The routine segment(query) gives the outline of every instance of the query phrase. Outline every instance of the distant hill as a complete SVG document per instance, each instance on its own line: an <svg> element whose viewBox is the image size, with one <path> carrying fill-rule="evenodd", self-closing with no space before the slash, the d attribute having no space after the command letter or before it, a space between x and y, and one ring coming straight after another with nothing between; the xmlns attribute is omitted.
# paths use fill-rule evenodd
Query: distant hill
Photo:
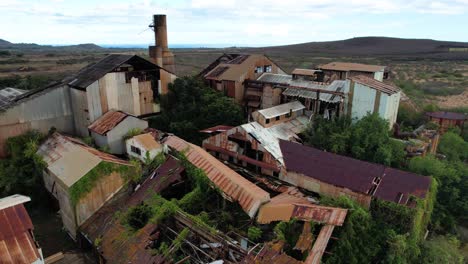
<svg viewBox="0 0 468 264"><path fill-rule="evenodd" d="M406 56L404 55L427 57L425 56L436 57L456 57L461 54L464 57L468 57L468 52L464 51L468 47L468 43L461 42L439 41L428 39L407 39L383 37L361 37L337 41L319 42L312 42L299 44L259 48L247 49L252 52L277 53L297 53L315 55L321 54L326 55L353 56Z"/></svg>
<svg viewBox="0 0 468 264"><path fill-rule="evenodd" d="M12 43L2 39L0 39L0 46L7 45L13 44Z"/></svg>
<svg viewBox="0 0 468 264"><path fill-rule="evenodd" d="M47 45L41 45L33 43L12 43L3 39L0 39L0 49L14 50L23 52L34 51L95 51L104 50L104 48L95 44L90 43L74 45L57 46Z"/></svg>

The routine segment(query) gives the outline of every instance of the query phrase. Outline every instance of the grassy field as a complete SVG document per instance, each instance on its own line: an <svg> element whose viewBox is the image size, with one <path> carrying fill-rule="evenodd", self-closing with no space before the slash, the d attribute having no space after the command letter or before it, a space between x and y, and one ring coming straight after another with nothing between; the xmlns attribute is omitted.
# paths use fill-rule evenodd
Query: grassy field
<svg viewBox="0 0 468 264"><path fill-rule="evenodd" d="M245 52L250 53L255 52L264 53L281 66L287 73L296 68L312 68L320 64L336 61L344 61L385 65L389 66L391 70L391 81L401 87L407 96L419 107L429 104L434 104L444 109L458 108L464 109L468 107L468 60L457 60L450 57L445 58L422 56L381 55L363 56L345 56L338 54L325 54L300 50L294 45L289 52L287 47L278 47L258 49L242 49L238 48L220 49L173 49L176 60L176 73L180 76L196 74L224 52L241 53ZM136 54L148 58L146 49L123 50L107 49L74 50L70 52L63 50L29 50L25 52L16 50L2 52L0 47L0 88L11 86L26 89L36 88L48 82L60 80L64 77L77 71L88 64L96 61L110 53L121 53Z"/></svg>

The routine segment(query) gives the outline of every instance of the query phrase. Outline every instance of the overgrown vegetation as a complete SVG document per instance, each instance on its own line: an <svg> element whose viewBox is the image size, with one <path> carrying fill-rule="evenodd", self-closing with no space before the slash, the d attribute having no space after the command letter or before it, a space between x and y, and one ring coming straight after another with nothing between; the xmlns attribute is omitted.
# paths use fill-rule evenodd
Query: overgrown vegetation
<svg viewBox="0 0 468 264"><path fill-rule="evenodd" d="M203 136L199 131L206 128L221 124L235 126L241 124L245 121L243 117L243 112L240 106L234 102L234 100L216 91L205 86L202 81L194 77L185 77L176 79L174 83L169 86L169 95L161 97L162 114L150 120L150 126L164 131L171 132L193 143L201 143Z"/></svg>
<svg viewBox="0 0 468 264"><path fill-rule="evenodd" d="M44 135L43 135L37 131L31 131L19 136L9 138L6 143L6 146L8 157L0 160L0 193L2 197L18 193L31 196L34 200L44 193L44 189L42 179L42 173L46 165L40 156L36 154L40 143L44 139Z"/></svg>
<svg viewBox="0 0 468 264"><path fill-rule="evenodd" d="M75 206L79 200L92 190L95 185L102 177L107 176L114 172L119 173L124 180L127 181L136 175L139 175L135 166L136 164L133 166L124 165L102 161L99 164L82 177L75 183L69 188L69 192L72 205Z"/></svg>
<svg viewBox="0 0 468 264"><path fill-rule="evenodd" d="M379 114L369 114L355 123L347 117L342 117L331 120L326 120L321 117L316 117L304 133L305 143L320 149L332 152L338 154L350 156L359 159L395 167L401 167L406 155L403 144L397 141L391 139L388 122L377 115Z"/></svg>

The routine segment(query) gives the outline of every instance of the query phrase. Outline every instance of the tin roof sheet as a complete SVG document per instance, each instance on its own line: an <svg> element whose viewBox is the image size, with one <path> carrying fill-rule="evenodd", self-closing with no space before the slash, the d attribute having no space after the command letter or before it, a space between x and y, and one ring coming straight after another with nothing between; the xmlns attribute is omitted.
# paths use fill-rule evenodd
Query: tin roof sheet
<svg viewBox="0 0 468 264"><path fill-rule="evenodd" d="M269 194L231 169L211 155L203 149L195 145L189 143L175 136L169 136L163 143L180 152L184 152L188 160L194 165L204 171L209 179L229 197L233 200L238 202L243 209L250 217L254 217L254 216L262 204L270 200Z"/></svg>
<svg viewBox="0 0 468 264"><path fill-rule="evenodd" d="M63 182L66 186L70 187L95 167L102 161L110 162L130 166L129 162L120 159L112 155L100 151L90 147L78 140L60 134L56 132L47 139L39 148L38 153L46 163L49 170Z"/></svg>
<svg viewBox="0 0 468 264"><path fill-rule="evenodd" d="M385 66L377 65L372 65L356 63L342 62L330 62L332 63L325 64L318 67L320 69L326 70L345 71L351 71L370 72L375 72L384 71L386 67Z"/></svg>
<svg viewBox="0 0 468 264"><path fill-rule="evenodd" d="M356 82L382 92L390 95L393 94L400 92L400 89L393 85L382 82L370 77L362 75L360 75L349 78L352 81Z"/></svg>
<svg viewBox="0 0 468 264"><path fill-rule="evenodd" d="M242 79L252 67L254 66L255 62L264 57L264 55L258 54L252 54L250 55L240 55L236 57L232 60L225 63L221 63L203 77L217 80L222 80L241 81Z"/></svg>
<svg viewBox="0 0 468 264"><path fill-rule="evenodd" d="M431 178L391 168L386 167L382 165L363 161L344 156L338 155L328 152L321 151L317 149L288 141L280 140L280 144L285 166L287 171L293 171L336 186L347 188L353 191L366 194L371 188L376 177L382 179L374 195L375 197L389 201L405 203L411 195L421 198L424 198L431 184ZM401 193L405 198L401 200L399 198Z"/></svg>
<svg viewBox="0 0 468 264"><path fill-rule="evenodd" d="M141 134L133 137L133 139L142 145L145 149L145 150L149 150L158 149L162 147L160 143L155 140L154 136L150 133L144 133L146 134Z"/></svg>
<svg viewBox="0 0 468 264"><path fill-rule="evenodd" d="M23 204L15 204L17 205L10 206L0 210L0 262L2 263L29 264L34 262L41 258L39 251L29 231L33 229L33 225L29 216Z"/></svg>
<svg viewBox="0 0 468 264"><path fill-rule="evenodd" d="M304 105L298 101L294 101L282 104L268 108L260 110L257 111L266 118L272 118L290 113L292 110L292 112L296 112L305 109Z"/></svg>
<svg viewBox="0 0 468 264"><path fill-rule="evenodd" d="M101 135L105 135L108 132L114 128L127 117L130 115L121 111L111 110L110 110L94 121L88 128L89 129L94 132Z"/></svg>
<svg viewBox="0 0 468 264"><path fill-rule="evenodd" d="M282 164L284 164L283 160L283 156L279 146L279 139L294 141L298 138L298 134L304 130L309 122L308 118L305 116L299 116L294 119L266 128L261 125L257 122L253 122L241 125L242 129L243 129L253 137L278 161Z"/></svg>
<svg viewBox="0 0 468 264"><path fill-rule="evenodd" d="M285 90L282 94L287 96L303 98L316 99L317 97L317 92L306 88L302 89L298 87L290 87ZM329 85L319 87L326 91L340 92L344 92L346 81L336 80ZM321 101L331 102L332 103L336 103L341 101L341 97L337 95L329 93L319 93Z"/></svg>
<svg viewBox="0 0 468 264"><path fill-rule="evenodd" d="M25 196L17 194L16 194L14 195L13 195L6 197L0 199L0 210L10 207L20 204L22 204L26 202L31 201L30 197Z"/></svg>
<svg viewBox="0 0 468 264"><path fill-rule="evenodd" d="M282 193L272 198L271 201L261 207L257 219L258 222L262 224L269 223L275 221L288 221L291 219L298 219L304 221L312 221L339 226L343 225L345 219L347 214L347 209L315 205L307 200L306 198L294 196L287 193Z"/></svg>
<svg viewBox="0 0 468 264"><path fill-rule="evenodd" d="M443 119L460 120L466 120L468 119L468 115L462 113L450 112L440 111L438 112L427 112L426 115L431 117Z"/></svg>

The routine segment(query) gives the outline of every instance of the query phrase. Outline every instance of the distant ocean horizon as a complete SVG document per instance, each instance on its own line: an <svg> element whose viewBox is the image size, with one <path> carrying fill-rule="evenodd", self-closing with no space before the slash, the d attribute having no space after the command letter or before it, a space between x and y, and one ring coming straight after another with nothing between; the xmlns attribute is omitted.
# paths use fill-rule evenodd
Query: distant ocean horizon
<svg viewBox="0 0 468 264"><path fill-rule="evenodd" d="M221 44L171 44L170 43L169 48L175 48L173 49L182 48L224 48L237 46L239 45ZM98 45L105 48L140 48L144 49L148 48L149 44L96 44ZM241 46L245 47L245 44Z"/></svg>

